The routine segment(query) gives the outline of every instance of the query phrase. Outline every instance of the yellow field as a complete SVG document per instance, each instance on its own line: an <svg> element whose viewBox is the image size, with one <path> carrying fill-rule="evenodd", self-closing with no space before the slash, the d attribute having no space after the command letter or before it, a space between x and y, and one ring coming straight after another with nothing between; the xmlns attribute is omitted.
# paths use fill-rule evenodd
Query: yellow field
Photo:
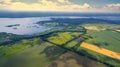
<svg viewBox="0 0 120 67"><path fill-rule="evenodd" d="M120 32L120 30L116 30L116 32Z"/></svg>
<svg viewBox="0 0 120 67"><path fill-rule="evenodd" d="M95 26L86 26L84 27L88 30L92 30L99 31L99 29Z"/></svg>
<svg viewBox="0 0 120 67"><path fill-rule="evenodd" d="M88 43L83 42L83 43L79 45L82 47L96 52L107 56L112 58L120 60L120 53L119 53L109 50L102 48L99 47Z"/></svg>

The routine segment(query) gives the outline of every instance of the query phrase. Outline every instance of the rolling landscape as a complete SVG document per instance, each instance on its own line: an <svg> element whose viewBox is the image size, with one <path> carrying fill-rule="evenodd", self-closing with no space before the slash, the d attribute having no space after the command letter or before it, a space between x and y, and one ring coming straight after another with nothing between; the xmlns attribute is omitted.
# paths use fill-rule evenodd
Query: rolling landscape
<svg viewBox="0 0 120 67"><path fill-rule="evenodd" d="M97 0L94 1L90 0L81 1L77 0L76 1L72 0L28 0L30 1L24 0L0 0L0 67L120 67L120 1L118 0L113 1L101 0L98 4ZM80 3L84 3L83 5Z"/></svg>

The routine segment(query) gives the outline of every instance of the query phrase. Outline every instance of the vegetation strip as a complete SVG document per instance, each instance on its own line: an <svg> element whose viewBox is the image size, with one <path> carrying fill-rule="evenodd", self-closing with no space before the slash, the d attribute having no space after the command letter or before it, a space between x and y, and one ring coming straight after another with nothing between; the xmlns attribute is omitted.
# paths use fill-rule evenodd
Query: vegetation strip
<svg viewBox="0 0 120 67"><path fill-rule="evenodd" d="M84 43L80 44L81 47L94 51L107 56L115 59L120 60L120 53L119 53L109 50L102 48L101 48L97 46L95 46L91 44L83 42Z"/></svg>

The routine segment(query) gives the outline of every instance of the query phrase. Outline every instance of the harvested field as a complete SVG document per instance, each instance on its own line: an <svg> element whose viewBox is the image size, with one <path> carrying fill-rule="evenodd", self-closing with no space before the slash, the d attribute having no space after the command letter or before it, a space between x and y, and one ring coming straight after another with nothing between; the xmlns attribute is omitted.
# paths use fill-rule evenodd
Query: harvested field
<svg viewBox="0 0 120 67"><path fill-rule="evenodd" d="M102 48L99 47L88 43L82 42L84 43L80 44L81 47L91 50L104 55L115 59L120 60L120 53L119 53L109 50Z"/></svg>
<svg viewBox="0 0 120 67"><path fill-rule="evenodd" d="M116 32L120 32L120 30L116 30Z"/></svg>
<svg viewBox="0 0 120 67"><path fill-rule="evenodd" d="M99 29L95 26L86 26L84 27L88 30L92 30L99 31Z"/></svg>

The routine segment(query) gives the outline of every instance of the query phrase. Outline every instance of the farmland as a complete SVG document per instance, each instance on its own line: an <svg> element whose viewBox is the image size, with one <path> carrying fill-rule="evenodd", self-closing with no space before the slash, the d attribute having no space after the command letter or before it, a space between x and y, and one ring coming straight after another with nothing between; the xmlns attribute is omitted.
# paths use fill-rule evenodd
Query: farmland
<svg viewBox="0 0 120 67"><path fill-rule="evenodd" d="M94 23L92 24L81 24L86 27L89 26L87 27L91 26L95 27L99 30L104 30L102 29L107 30L115 30L120 28L119 25L115 24L111 24L103 23L96 23L98 24Z"/></svg>
<svg viewBox="0 0 120 67"><path fill-rule="evenodd" d="M64 33L59 33L55 36L49 37L48 40L49 41L55 44L62 45L69 41L70 40L80 35L82 33L80 32L62 32Z"/></svg>
<svg viewBox="0 0 120 67"><path fill-rule="evenodd" d="M114 52L110 50L105 49L94 45L83 42L84 43L80 44L81 47L91 50L104 55L115 59L120 60L120 54L116 52Z"/></svg>
<svg viewBox="0 0 120 67"><path fill-rule="evenodd" d="M67 51L66 50L56 46L48 43L43 43L45 44L38 45L34 45L34 46L23 50L9 56L1 58L0 63L0 67L44 67L50 63L50 62L54 60L58 57L60 56L58 55L65 54L63 53Z"/></svg>
<svg viewBox="0 0 120 67"><path fill-rule="evenodd" d="M45 42L47 43L44 43L40 45L35 45L35 46L22 51L12 55L8 57L1 58L0 65L0 67L10 67L8 66L15 67L22 67L20 66L25 67L54 67L55 64L57 67L61 67L61 66L65 67L67 65L70 67L76 66L80 67L78 66L82 66L97 67L95 66L100 67L107 67L107 66L99 62L95 61L83 56L81 56L73 52L66 51L65 49L59 47L52 44ZM86 62L90 64L87 65L85 64Z"/></svg>
<svg viewBox="0 0 120 67"><path fill-rule="evenodd" d="M102 47L113 51L120 52L119 47L120 47L119 43L120 45L120 33L113 31L98 31L100 32L96 31L89 31L86 33L90 35L94 38L92 39L90 39L86 40L86 42L96 45L100 47ZM113 45L114 45L114 46L113 47Z"/></svg>
<svg viewBox="0 0 120 67"><path fill-rule="evenodd" d="M104 25L100 24L102 25L98 24L99 25L95 24L90 24L90 26L95 27L93 28L97 28L94 30L90 30L88 29L85 35L84 33L82 36L78 36L78 37L69 41L69 38L67 39L65 36L61 36L66 38L61 39L63 40L62 42L64 42L65 43L61 43L61 44L65 44L63 45L58 44L60 43L58 42L59 41L61 42L62 41L59 39L60 35L54 36L52 37L56 37L51 41L49 41L55 44L70 50L75 52L79 54L79 53L87 56L93 59L99 60L101 62L105 63L109 65L109 64L113 66L120 66L119 64L119 60L117 59L113 59L113 58L109 56L109 57L106 55L100 54L102 53L91 51L93 50L86 49L78 45L80 44L84 41L88 43L90 43L97 46L101 48L103 48L107 50L107 49L112 51L114 52L118 52L118 53L120 52L119 49L119 43L120 45L119 39L120 41L119 37L120 37L119 33L115 31L115 30L119 28L119 27L117 24L116 26L112 24L106 24ZM69 34L65 35L69 37L71 36L69 36L67 35ZM89 24L85 24L87 25L89 26ZM59 40L58 41L57 41L54 40L57 40ZM66 43L64 41L68 42ZM110 60L112 61L107 61ZM113 27L110 27L111 26Z"/></svg>
<svg viewBox="0 0 120 67"><path fill-rule="evenodd" d="M2 41L1 39L0 54L0 66L3 67L8 67L8 64L13 67L21 67L22 64L22 67L40 67L38 66L44 67L48 66L49 67L54 67L54 64L58 66L58 67L68 65L69 67L73 65L74 66L85 66L85 62L92 62L86 66L93 67L104 67L115 66L119 67L120 65L119 66L120 61L111 57L111 56L112 55L108 56L105 54L88 49L85 48L80 46L81 44L85 42L93 45L97 47L101 48L115 52L120 53L119 46L120 42L120 33L115 31L118 29L119 29L119 25L109 24L85 24L74 26L75 25L69 26L67 26L67 24L64 26L62 26L56 27L52 29L41 33L35 34L31 36L19 36L17 35L15 36L11 34L4 34L4 38L1 34ZM68 58L60 58L64 56L68 57L71 56L75 59L66 60L64 60ZM7 42L9 41L5 40L2 40L9 36L8 40L13 40L9 43L6 43ZM77 56L77 59L79 58L79 60L76 59L73 55ZM55 26L58 25L56 22ZM5 43L6 45L2 45ZM64 61L65 63L61 62ZM54 25L55 24L51 25L54 26ZM78 57L79 54L80 57ZM83 60L81 61L80 61L81 59ZM72 65L69 65L70 63ZM21 37L23 38L18 38ZM18 62L15 61L17 60ZM3 41L4 43L2 43ZM70 50L70 54L69 52ZM83 59L81 58L85 58ZM69 64L67 64L68 62ZM72 52L74 53L71 53ZM60 60L61 59L63 60ZM85 60L87 61L84 61ZM93 63L95 64L92 64Z"/></svg>
<svg viewBox="0 0 120 67"><path fill-rule="evenodd" d="M10 44L6 46L0 46L0 57L9 56L18 52L26 49L31 47L35 45L40 45L42 42L43 41L39 38L34 38L36 39L31 39L25 40L25 39L15 43L16 44Z"/></svg>

